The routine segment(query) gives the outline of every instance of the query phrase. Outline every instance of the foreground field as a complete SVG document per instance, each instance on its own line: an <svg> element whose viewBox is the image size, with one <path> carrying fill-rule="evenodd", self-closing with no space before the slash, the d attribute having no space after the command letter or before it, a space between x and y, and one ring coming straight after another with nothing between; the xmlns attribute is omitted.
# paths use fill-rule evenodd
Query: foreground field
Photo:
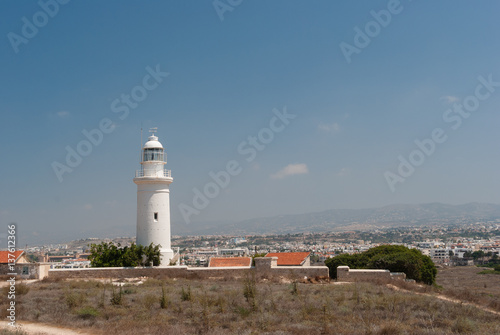
<svg viewBox="0 0 500 335"><path fill-rule="evenodd" d="M443 287L442 293L448 296L476 303L480 305L489 307L494 309L500 311L500 276L493 274L477 274L487 268L481 268L474 266L468 266L466 267L454 267L439 269L437 277L437 284Z"/></svg>
<svg viewBox="0 0 500 335"><path fill-rule="evenodd" d="M295 284L257 283L250 278L240 281L228 281L206 282L182 280L162 280L150 279L139 285L125 284L120 295L120 289L108 282L88 281L44 281L21 288L17 298L17 319L78 329L93 334L446 334L459 333L492 334L500 333L499 315L472 306L445 301L429 295L435 294L432 289L413 287L422 294L405 291L414 288L407 284L400 288L388 287L387 283L323 284ZM5 319L7 306L6 296L2 294L1 318Z"/></svg>

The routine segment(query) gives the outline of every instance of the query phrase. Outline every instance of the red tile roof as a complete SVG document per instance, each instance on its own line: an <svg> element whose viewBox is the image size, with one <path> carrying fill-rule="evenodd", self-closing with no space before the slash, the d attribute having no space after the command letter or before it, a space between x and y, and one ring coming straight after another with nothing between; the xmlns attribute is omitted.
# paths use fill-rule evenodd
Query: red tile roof
<svg viewBox="0 0 500 335"><path fill-rule="evenodd" d="M9 258L9 254L12 254L12 253L6 250L2 250L4 251L0 251L0 264L5 264L9 263L8 259L14 259L14 257L10 256ZM24 252L23 250L15 250L13 254L14 254L16 262Z"/></svg>
<svg viewBox="0 0 500 335"><path fill-rule="evenodd" d="M310 252L285 252L283 253L269 253L264 257L278 257L277 264L279 266L299 266L303 264L306 259L310 254Z"/></svg>
<svg viewBox="0 0 500 335"><path fill-rule="evenodd" d="M209 267L250 267L252 262L252 258L250 257L212 257L211 259L210 257Z"/></svg>

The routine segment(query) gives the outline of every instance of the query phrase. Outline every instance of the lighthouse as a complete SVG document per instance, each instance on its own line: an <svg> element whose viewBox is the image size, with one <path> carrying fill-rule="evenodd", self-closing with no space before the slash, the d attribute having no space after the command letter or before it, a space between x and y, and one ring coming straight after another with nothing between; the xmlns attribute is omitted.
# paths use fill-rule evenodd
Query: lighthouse
<svg viewBox="0 0 500 335"><path fill-rule="evenodd" d="M166 154L162 145L155 134L157 129L152 127L150 130L151 134L141 150L141 169L136 171L134 182L137 186L137 225L136 244L146 246L151 244L160 245L161 261L159 266L167 266L174 255L171 246L170 211L170 198L169 187L173 180L171 176L171 171L165 168L166 162Z"/></svg>

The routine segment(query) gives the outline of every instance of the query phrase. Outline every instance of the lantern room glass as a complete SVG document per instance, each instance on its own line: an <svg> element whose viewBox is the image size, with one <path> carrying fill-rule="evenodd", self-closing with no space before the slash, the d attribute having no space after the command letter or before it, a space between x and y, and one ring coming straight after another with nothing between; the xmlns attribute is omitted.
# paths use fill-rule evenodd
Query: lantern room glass
<svg viewBox="0 0 500 335"><path fill-rule="evenodd" d="M150 161L157 161L164 162L164 150L161 148L147 148L143 150L143 162Z"/></svg>

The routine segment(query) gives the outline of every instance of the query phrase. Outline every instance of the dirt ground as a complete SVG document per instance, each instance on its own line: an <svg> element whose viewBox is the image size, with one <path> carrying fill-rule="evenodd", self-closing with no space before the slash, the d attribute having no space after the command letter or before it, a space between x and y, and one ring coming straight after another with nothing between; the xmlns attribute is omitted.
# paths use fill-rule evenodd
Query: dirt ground
<svg viewBox="0 0 500 335"><path fill-rule="evenodd" d="M0 321L0 328L6 329L12 332L18 331L19 332L23 332L30 335L88 335L90 334L77 330L75 330L53 326L37 323L21 322L14 328L8 325L8 321Z"/></svg>

